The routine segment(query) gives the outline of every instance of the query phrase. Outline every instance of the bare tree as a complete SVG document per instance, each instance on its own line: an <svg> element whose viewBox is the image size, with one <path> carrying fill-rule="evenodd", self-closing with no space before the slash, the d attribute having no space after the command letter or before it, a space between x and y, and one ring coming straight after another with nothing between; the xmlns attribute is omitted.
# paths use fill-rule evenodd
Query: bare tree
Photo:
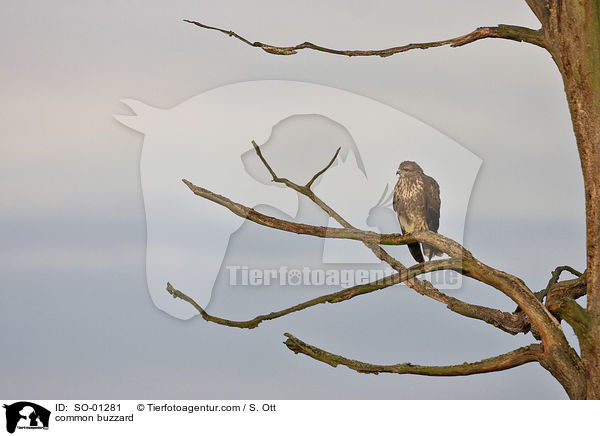
<svg viewBox="0 0 600 436"><path fill-rule="evenodd" d="M342 56L375 56L386 57L412 50L444 46L459 47L485 38L501 38L535 45L549 52L562 76L584 177L585 197L587 266L583 274L567 266L559 266L553 272L545 289L534 293L520 278L486 265L455 241L433 232L420 232L408 235L376 233L355 228L314 193L310 186L335 162L339 149L328 164L303 186L277 175L254 142L254 149L274 180L307 197L338 223L342 228L331 228L295 223L266 215L187 181L182 180L194 194L227 208L233 213L264 226L283 231L323 238L339 238L360 241L378 258L391 266L397 272L378 281L358 285L246 321L233 321L210 315L192 299L169 283L166 288L171 294L192 304L206 321L239 328L256 328L261 322L281 317L323 303L337 303L403 282L418 293L441 303L455 313L482 321L513 335L531 332L538 342L483 361L446 366L423 366L406 363L391 365L377 365L349 359L312 346L287 333L285 343L290 350L334 366L343 365L362 373L378 373L383 372L437 376L457 376L499 371L536 361L554 376L572 399L600 399L600 3L595 0L525 0L541 23L541 28L536 30L519 26L502 24L494 27L481 27L465 35L440 41L410 44L378 50L338 50L307 42L285 47L250 41L234 32L192 21L186 21L202 28L221 32L246 44L276 55L293 55L302 50L314 50ZM512 313L465 302L445 294L428 282L417 278L421 274L440 270L453 270L496 289L511 298L519 307ZM421 263L407 268L382 247L392 245L405 245L414 242L427 243L444 252L449 258ZM573 328L579 342L581 353L577 353L569 344L561 326L563 320ZM577 278L560 281L562 272L569 272ZM583 307L575 300L587 295L587 307Z"/></svg>

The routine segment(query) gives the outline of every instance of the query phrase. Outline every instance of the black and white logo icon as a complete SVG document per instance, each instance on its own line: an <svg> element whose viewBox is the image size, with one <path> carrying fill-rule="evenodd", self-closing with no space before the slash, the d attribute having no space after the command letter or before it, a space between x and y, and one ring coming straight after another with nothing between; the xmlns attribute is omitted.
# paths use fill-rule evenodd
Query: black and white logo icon
<svg viewBox="0 0 600 436"><path fill-rule="evenodd" d="M2 405L6 410L6 430L10 433L14 433L16 429L48 429L50 416L51 412L43 407L31 402L22 401L7 405Z"/></svg>

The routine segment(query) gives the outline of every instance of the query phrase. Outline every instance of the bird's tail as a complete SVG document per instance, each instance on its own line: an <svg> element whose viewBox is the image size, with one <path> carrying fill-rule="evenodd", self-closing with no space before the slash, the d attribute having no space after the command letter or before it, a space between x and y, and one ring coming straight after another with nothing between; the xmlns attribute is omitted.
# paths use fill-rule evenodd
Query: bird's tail
<svg viewBox="0 0 600 436"><path fill-rule="evenodd" d="M407 244L409 250L413 258L419 263L420 263L424 262L423 253L422 255L420 244L418 243L409 243L411 244Z"/></svg>
<svg viewBox="0 0 600 436"><path fill-rule="evenodd" d="M436 248L426 244L423 244L423 252L426 257L430 260L435 256L442 256L443 254L440 250L436 249ZM412 249L411 252L412 254Z"/></svg>

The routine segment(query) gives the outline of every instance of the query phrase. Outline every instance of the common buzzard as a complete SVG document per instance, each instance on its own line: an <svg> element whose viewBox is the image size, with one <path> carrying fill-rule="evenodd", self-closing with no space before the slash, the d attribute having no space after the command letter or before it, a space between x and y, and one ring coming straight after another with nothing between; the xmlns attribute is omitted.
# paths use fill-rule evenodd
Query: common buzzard
<svg viewBox="0 0 600 436"><path fill-rule="evenodd" d="M439 185L432 177L425 175L422 169L417 163L410 161L405 161L400 164L397 172L399 179L394 189L393 208L397 213L403 235L420 231L428 230L436 232L439 228L440 208L441 203ZM420 263L424 261L419 242L407 245L413 258ZM430 260L434 256L441 256L442 252L431 246L423 244L423 252Z"/></svg>

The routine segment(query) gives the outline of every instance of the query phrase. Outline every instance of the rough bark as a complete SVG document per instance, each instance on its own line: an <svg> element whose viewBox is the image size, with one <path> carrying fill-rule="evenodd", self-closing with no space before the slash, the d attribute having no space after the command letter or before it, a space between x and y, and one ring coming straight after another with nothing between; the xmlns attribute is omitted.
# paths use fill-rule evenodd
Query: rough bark
<svg viewBox="0 0 600 436"><path fill-rule="evenodd" d="M586 272L587 310L583 310L575 301L566 301L563 306L563 315L566 321L573 325L579 339L583 364L585 368L586 388L585 398L600 399L600 3L596 0L564 0L538 1L530 0L527 2L541 21L547 48L561 73L578 148L585 186L586 238L587 267Z"/></svg>
<svg viewBox="0 0 600 436"><path fill-rule="evenodd" d="M464 376L492 372L496 372L516 367L531 362L539 360L543 350L539 344L532 344L501 355L475 362L444 366L427 366L404 363L385 365L372 364L346 358L326 351L306 343L288 333L284 333L288 339L284 342L287 347L296 354L301 353L335 367L342 365L361 373L375 374L384 373L409 374L431 376Z"/></svg>

